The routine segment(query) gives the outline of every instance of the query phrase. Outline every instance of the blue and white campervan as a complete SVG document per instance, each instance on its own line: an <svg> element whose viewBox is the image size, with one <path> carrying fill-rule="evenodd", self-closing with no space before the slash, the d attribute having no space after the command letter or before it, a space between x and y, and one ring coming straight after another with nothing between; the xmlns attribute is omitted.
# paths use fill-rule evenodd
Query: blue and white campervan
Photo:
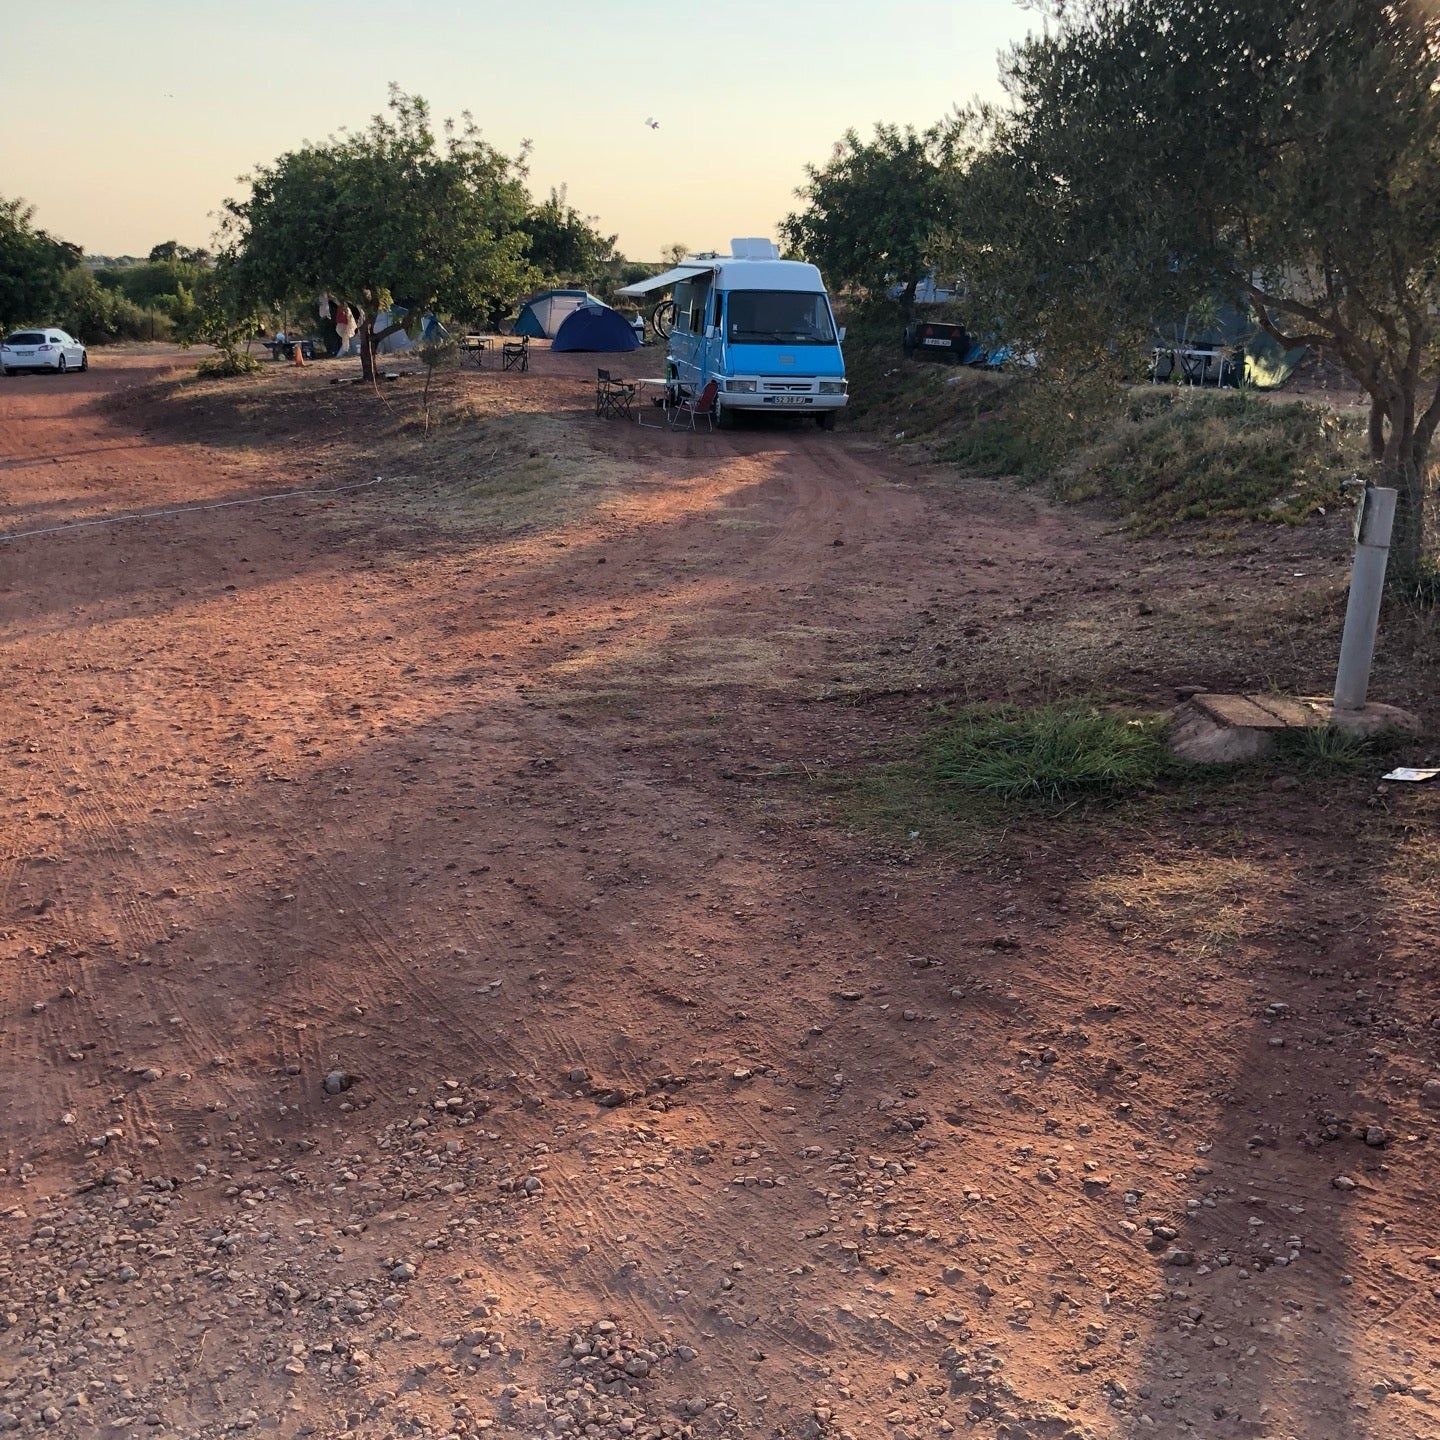
<svg viewBox="0 0 1440 1440"><path fill-rule="evenodd" d="M769 239L733 239L731 255L691 255L674 268L621 290L621 296L638 298L674 292L669 328L666 380L673 395L700 396L712 379L717 385L717 419L723 426L739 412L782 412L811 414L828 429L848 400L841 340L820 271L808 263L784 260Z"/></svg>

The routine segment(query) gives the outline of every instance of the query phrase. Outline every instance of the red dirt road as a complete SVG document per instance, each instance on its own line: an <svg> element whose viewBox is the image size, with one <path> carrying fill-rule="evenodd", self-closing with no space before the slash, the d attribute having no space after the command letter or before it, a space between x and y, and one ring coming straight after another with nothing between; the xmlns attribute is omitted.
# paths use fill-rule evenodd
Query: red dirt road
<svg viewBox="0 0 1440 1440"><path fill-rule="evenodd" d="M576 368L541 352L533 375L467 377L479 403L535 429L534 463L579 466L552 521L433 529L398 476L370 489L0 541L0 1417L23 1434L604 1436L1381 1437L1435 1435L1440 1230L1433 1128L1435 911L1354 894L1356 845L1317 804L1267 795L1259 818L1201 811L1101 845L1049 836L983 864L872 846L837 823L804 774L860 760L914 713L827 700L896 665L968 675L964 627L1069 623L1077 655L1108 640L1095 603L1134 563L1100 525L987 484L941 485L859 441L797 429L679 438L589 420ZM85 377L0 383L0 533L371 478L353 428L287 431L267 450L195 415L179 428L135 384L174 360L107 356Z"/></svg>

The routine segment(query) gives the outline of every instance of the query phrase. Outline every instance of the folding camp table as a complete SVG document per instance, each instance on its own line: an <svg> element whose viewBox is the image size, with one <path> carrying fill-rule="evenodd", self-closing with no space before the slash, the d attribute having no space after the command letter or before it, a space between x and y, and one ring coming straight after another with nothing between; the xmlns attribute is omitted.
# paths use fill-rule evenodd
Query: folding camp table
<svg viewBox="0 0 1440 1440"><path fill-rule="evenodd" d="M634 391L633 417L638 425L645 428L665 428L665 426L648 426L644 418L647 407L646 390L659 390L659 395L649 398L649 406L664 406L668 423L668 408L666 401L669 382L663 377L643 377L633 381Z"/></svg>

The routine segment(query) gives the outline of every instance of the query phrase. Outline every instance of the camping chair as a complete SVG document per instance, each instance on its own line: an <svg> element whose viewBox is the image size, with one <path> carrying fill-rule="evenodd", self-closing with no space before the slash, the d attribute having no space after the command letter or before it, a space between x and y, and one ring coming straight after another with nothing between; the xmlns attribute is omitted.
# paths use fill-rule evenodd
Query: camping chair
<svg viewBox="0 0 1440 1440"><path fill-rule="evenodd" d="M502 345L502 369L506 371L516 369L528 373L528 354L529 336L522 336L519 342L507 341Z"/></svg>
<svg viewBox="0 0 1440 1440"><path fill-rule="evenodd" d="M632 419L632 404L637 387L631 382L613 377L608 369L597 369L596 407L595 412L598 418L614 417Z"/></svg>
<svg viewBox="0 0 1440 1440"><path fill-rule="evenodd" d="M486 337L476 334L467 334L461 338L459 348L463 359L468 359L478 368L483 369L485 356L490 347L490 340Z"/></svg>
<svg viewBox="0 0 1440 1440"><path fill-rule="evenodd" d="M688 419L691 430L696 429L698 416L706 418L708 427L714 429L718 382L712 378L705 386L698 397L692 396L683 397L669 409L669 424L672 429L676 428L682 417Z"/></svg>

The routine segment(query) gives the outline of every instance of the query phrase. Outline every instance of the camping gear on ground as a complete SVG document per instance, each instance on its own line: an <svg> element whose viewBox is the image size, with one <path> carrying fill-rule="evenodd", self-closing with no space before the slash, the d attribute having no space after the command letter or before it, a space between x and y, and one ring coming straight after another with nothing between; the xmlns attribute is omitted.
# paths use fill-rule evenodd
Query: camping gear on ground
<svg viewBox="0 0 1440 1440"><path fill-rule="evenodd" d="M667 362L673 402L702 395L713 380L715 401L706 417L723 426L739 411L778 411L809 414L828 429L849 398L840 338L822 277L814 265L781 259L773 241L733 239L731 255L695 254L669 270L621 289L619 295L633 299L674 291L674 317L669 329Z"/></svg>
<svg viewBox="0 0 1440 1440"><path fill-rule="evenodd" d="M528 297L522 304L513 329L514 334L538 339L553 338L565 319L576 309L586 305L603 305L603 301L584 289L547 289Z"/></svg>
<svg viewBox="0 0 1440 1440"><path fill-rule="evenodd" d="M528 350L530 337L526 334L518 341L508 341L502 345L502 369L507 371L517 369L523 372L528 372L529 360Z"/></svg>
<svg viewBox="0 0 1440 1440"><path fill-rule="evenodd" d="M639 342L630 326L619 313L609 307L597 304L583 306L572 311L561 324L552 341L552 350L559 352L581 352L622 353L639 348Z"/></svg>
<svg viewBox="0 0 1440 1440"><path fill-rule="evenodd" d="M1284 385L1308 352L1306 346L1287 349L1262 331L1246 304L1220 299L1157 323L1153 344L1150 374L1153 380L1186 384L1271 389Z"/></svg>
<svg viewBox="0 0 1440 1440"><path fill-rule="evenodd" d="M485 356L492 346L489 337L473 334L469 334L461 337L459 344L462 361L467 360L474 364L476 368L483 369Z"/></svg>
<svg viewBox="0 0 1440 1440"><path fill-rule="evenodd" d="M702 416L707 420L707 428L713 429L716 421L717 399L719 391L719 382L713 378L708 381L698 397L685 396L668 407L669 424L672 429L676 429L682 420L687 420L692 431L697 428L697 419Z"/></svg>
<svg viewBox="0 0 1440 1440"><path fill-rule="evenodd" d="M1152 383L1175 382L1190 385L1238 388L1246 375L1244 346L1199 345L1195 346L1178 345L1169 347L1157 346L1153 349L1150 373Z"/></svg>
<svg viewBox="0 0 1440 1440"><path fill-rule="evenodd" d="M315 359L317 355L317 341L309 338L298 341L284 338L282 334L273 340L261 342L270 352L273 360L301 363ZM302 358L297 362L296 358L297 350ZM323 346L318 353L324 354Z"/></svg>
<svg viewBox="0 0 1440 1440"><path fill-rule="evenodd" d="M627 419L632 418L632 403L636 393L636 387L634 383L612 376L609 369L597 369L595 413L598 418L617 417Z"/></svg>

